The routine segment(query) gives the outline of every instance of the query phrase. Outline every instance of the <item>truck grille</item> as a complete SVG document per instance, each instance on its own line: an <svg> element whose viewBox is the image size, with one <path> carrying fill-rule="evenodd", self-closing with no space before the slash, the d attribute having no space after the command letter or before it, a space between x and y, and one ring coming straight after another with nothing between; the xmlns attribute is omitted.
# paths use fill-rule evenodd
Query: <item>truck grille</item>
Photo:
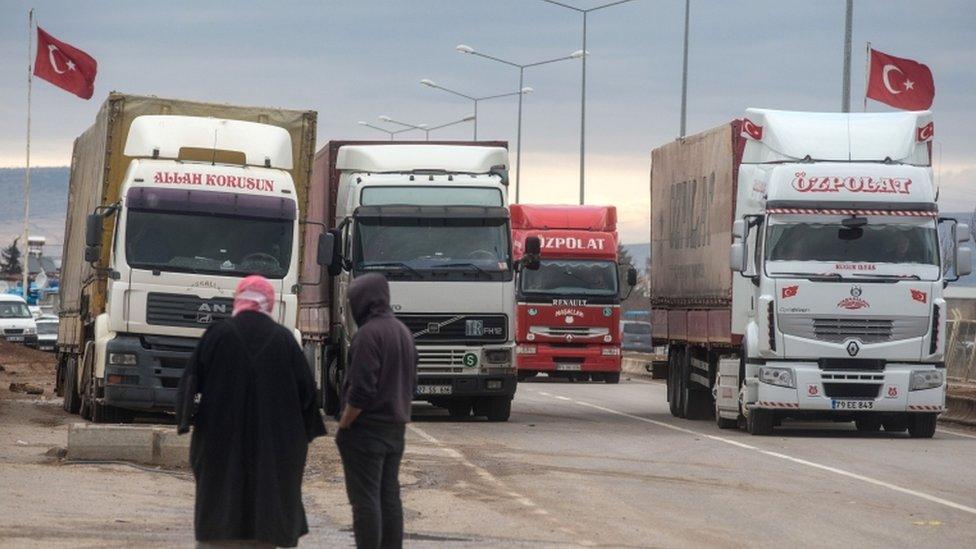
<svg viewBox="0 0 976 549"><path fill-rule="evenodd" d="M4 329L3 332L6 335L22 335L24 331L24 329Z"/></svg>
<svg viewBox="0 0 976 549"><path fill-rule="evenodd" d="M874 343L896 341L924 336L927 329L927 317L878 318L864 317L849 317L845 318L827 317L817 317L780 314L779 319L780 330L785 334L802 338L835 343L841 343L849 339L857 339L864 343Z"/></svg>
<svg viewBox="0 0 976 549"><path fill-rule="evenodd" d="M609 334L609 329L605 327L569 327L561 326L557 327L535 326L529 326L529 332L540 336L562 338L569 336L584 338L597 337L601 337Z"/></svg>
<svg viewBox="0 0 976 549"><path fill-rule="evenodd" d="M147 324L200 328L204 328L213 323L230 317L233 309L233 300L228 298L218 298L204 299L197 296L176 294L158 293L149 293L147 301Z"/></svg>
<svg viewBox="0 0 976 549"><path fill-rule="evenodd" d="M882 384L846 383L839 383L823 382L825 396L831 398L855 398L872 399L877 398Z"/></svg>
<svg viewBox="0 0 976 549"><path fill-rule="evenodd" d="M473 344L505 341L508 336L508 318L504 315L446 314L404 314L395 316L408 327L417 343L456 343Z"/></svg>
<svg viewBox="0 0 976 549"><path fill-rule="evenodd" d="M464 349L446 348L439 349L418 349L418 371L423 372L452 373L460 373L465 369L463 358L468 351Z"/></svg>

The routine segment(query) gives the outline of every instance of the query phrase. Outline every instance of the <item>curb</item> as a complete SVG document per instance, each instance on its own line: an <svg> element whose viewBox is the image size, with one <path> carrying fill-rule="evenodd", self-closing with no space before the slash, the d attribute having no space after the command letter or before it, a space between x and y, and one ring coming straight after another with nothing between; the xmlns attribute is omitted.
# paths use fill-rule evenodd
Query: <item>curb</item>
<svg viewBox="0 0 976 549"><path fill-rule="evenodd" d="M69 426L67 452L67 460L125 461L170 467L187 467L189 463L189 451L190 437L177 435L175 429L157 426L73 423Z"/></svg>

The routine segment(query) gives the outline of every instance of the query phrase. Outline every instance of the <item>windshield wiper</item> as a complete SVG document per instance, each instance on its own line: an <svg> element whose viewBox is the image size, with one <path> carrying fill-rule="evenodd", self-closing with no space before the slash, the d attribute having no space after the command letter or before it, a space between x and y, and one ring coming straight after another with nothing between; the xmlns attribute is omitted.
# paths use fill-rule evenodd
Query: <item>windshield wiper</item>
<svg viewBox="0 0 976 549"><path fill-rule="evenodd" d="M920 276L916 274L906 275L897 275L875 274L858 274L855 278L867 278L880 279L905 280L915 280L919 281L922 280Z"/></svg>
<svg viewBox="0 0 976 549"><path fill-rule="evenodd" d="M459 263L453 263L438 265L434 268L466 267L472 268L479 273L487 276L490 278L490 273L472 263L466 262L461 262Z"/></svg>
<svg viewBox="0 0 976 549"><path fill-rule="evenodd" d="M402 262L385 262L371 263L362 265L361 270L383 270L384 268L397 267L403 271L407 271L418 278L423 278L420 272L406 264Z"/></svg>
<svg viewBox="0 0 976 549"><path fill-rule="evenodd" d="M803 278L813 281L824 281L828 280L835 281L846 280L840 273L823 273L819 274L813 273L791 272L775 272L774 276L791 276Z"/></svg>

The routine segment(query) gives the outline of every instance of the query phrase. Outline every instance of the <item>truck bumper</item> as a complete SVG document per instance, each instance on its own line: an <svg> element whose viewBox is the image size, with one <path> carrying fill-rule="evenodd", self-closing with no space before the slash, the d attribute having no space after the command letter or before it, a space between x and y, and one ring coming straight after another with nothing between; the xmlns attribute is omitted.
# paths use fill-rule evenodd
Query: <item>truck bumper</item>
<svg viewBox="0 0 976 549"><path fill-rule="evenodd" d="M938 413L945 410L946 385L944 378L941 387L913 391L909 390L912 370L936 370L935 366L928 364L887 364L884 370L871 371L822 370L814 363L785 363L777 362L768 364L774 367L793 368L796 384L795 388L782 387L760 382L755 383L757 399L749 407L785 411L811 411L826 415L848 415L852 413L873 412L891 413L916 412Z"/></svg>
<svg viewBox="0 0 976 549"><path fill-rule="evenodd" d="M418 389L414 400L429 400L448 399L458 397L492 397L505 396L512 397L515 393L517 384L515 371L508 370L497 373L486 373L455 375L429 373L418 373Z"/></svg>
<svg viewBox="0 0 976 549"><path fill-rule="evenodd" d="M545 372L568 371L595 372L621 372L621 360L619 346L597 344L576 348L567 348L557 347L545 344L534 344L536 349L535 354L518 354L516 359L518 370L522 372ZM616 355L603 355L603 348L616 349ZM525 345L534 345L529 342Z"/></svg>
<svg viewBox="0 0 976 549"><path fill-rule="evenodd" d="M104 404L132 410L169 412L174 410L178 383L185 367L197 343L196 339L138 335L134 334L120 334L108 342L106 348L106 360L114 353L124 353L136 356L136 365L105 365L104 388Z"/></svg>

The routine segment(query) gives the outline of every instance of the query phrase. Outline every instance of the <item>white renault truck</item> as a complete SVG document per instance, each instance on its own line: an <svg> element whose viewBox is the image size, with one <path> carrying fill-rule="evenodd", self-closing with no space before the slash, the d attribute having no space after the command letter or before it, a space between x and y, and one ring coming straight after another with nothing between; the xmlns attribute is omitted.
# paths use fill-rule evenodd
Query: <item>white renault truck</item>
<svg viewBox="0 0 976 549"><path fill-rule="evenodd" d="M126 421L134 411L166 412L173 409L177 384L196 342L208 325L231 314L234 289L242 277L255 273L267 277L276 287L275 319L294 330L298 314L298 276L302 227L299 223L314 151L315 113L197 103L112 93L101 109L94 125L74 142L62 265L57 391L64 396L64 408L96 421Z"/></svg>
<svg viewBox="0 0 976 549"><path fill-rule="evenodd" d="M913 437L931 437L945 403L946 381L943 355L946 315L943 287L972 269L968 227L939 215L930 159L933 124L930 112L834 114L748 109L742 119L666 145L653 151L652 184L654 266L651 285L654 339L670 345L668 391L672 414L682 417L704 417L713 413L720 427L734 427L742 420L752 434L768 434L786 418L854 421L859 431L908 431Z"/></svg>
<svg viewBox="0 0 976 549"><path fill-rule="evenodd" d="M317 153L313 167L309 219L327 220L318 230L335 244L329 258L319 258L326 267L304 264L301 327L309 356L318 367L324 407L327 413L337 413L348 347L357 326L346 306L346 289L352 279L366 273L380 273L389 279L393 312L414 335L419 354L417 398L448 409L452 417L485 416L492 421L508 421L517 380L513 353L515 298L510 223L507 207L507 151L504 142L392 143L331 141ZM310 226L305 242L316 243L315 227Z"/></svg>

